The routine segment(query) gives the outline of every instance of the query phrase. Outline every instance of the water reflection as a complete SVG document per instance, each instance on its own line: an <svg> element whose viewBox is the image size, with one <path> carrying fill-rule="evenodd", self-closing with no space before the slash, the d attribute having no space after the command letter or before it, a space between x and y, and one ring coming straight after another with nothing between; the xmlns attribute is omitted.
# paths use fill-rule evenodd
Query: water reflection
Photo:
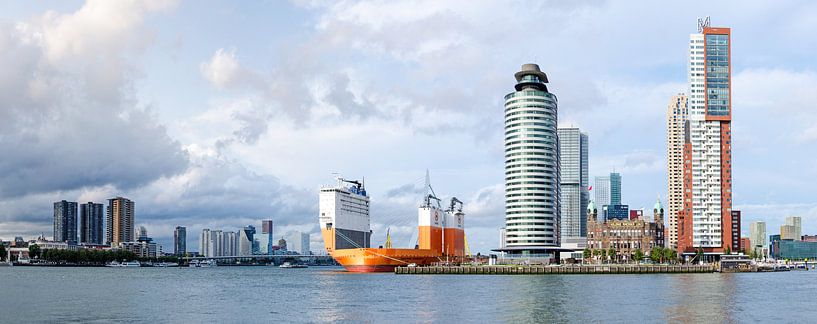
<svg viewBox="0 0 817 324"><path fill-rule="evenodd" d="M817 318L813 294L817 289L817 271L782 273L706 274L486 276L472 275L441 275L399 276L391 274L357 274L344 272L338 268L281 269L266 267L221 267L209 269L172 269L48 268L15 267L0 269L0 289L4 294L4 313L0 321L21 322L91 321L104 322L268 322L278 320L289 322L515 322L605 322L626 323L683 322L789 322L796 318Z"/></svg>

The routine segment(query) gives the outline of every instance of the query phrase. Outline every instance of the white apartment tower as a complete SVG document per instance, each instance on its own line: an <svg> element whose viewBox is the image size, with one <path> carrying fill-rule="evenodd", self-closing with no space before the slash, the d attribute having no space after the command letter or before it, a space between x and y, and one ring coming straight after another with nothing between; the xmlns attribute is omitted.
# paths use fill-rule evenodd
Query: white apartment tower
<svg viewBox="0 0 817 324"><path fill-rule="evenodd" d="M699 33L691 34L688 48L689 58L688 70L689 92L688 96L689 116L689 132L685 136L684 177L684 215L679 218L679 222L684 222L684 228L679 230L679 249L689 253L700 247L706 253L722 253L732 246L732 236L731 147L731 32L730 28L710 27L708 19L699 21Z"/></svg>
<svg viewBox="0 0 817 324"><path fill-rule="evenodd" d="M688 114L688 97L684 94L679 94L671 97L667 109L667 159L668 181L668 223L666 235L668 246L673 249L677 249L678 237L678 230L677 226L678 214L683 208L683 155L685 140L685 126Z"/></svg>
<svg viewBox="0 0 817 324"><path fill-rule="evenodd" d="M547 90L548 78L536 64L524 64L519 72L515 73L515 91L505 95L505 175L506 203L505 246L502 250L513 256L538 255L547 258L553 248L560 246L560 156L557 129L557 97Z"/></svg>

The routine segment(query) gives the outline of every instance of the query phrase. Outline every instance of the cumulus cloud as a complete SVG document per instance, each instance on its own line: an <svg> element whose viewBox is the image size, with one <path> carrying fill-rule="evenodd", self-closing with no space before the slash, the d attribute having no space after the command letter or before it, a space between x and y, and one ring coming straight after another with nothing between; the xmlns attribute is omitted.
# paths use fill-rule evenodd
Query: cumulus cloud
<svg viewBox="0 0 817 324"><path fill-rule="evenodd" d="M237 60L235 54L235 48L228 50L220 48L213 55L209 62L205 62L200 65L201 72L204 78L211 82L216 86L220 88L224 88L234 83L238 77L239 78L242 73L242 69Z"/></svg>
<svg viewBox="0 0 817 324"><path fill-rule="evenodd" d="M148 107L138 105L132 98L129 76L134 67L123 57L132 44L127 40L135 35L143 14L165 7L151 3L117 3L91 1L73 14L48 13L32 22L18 24L16 28L3 28L0 32L0 120L0 150L13 153L4 157L0 163L0 196L14 197L31 193L65 190L109 184L122 188L138 187L162 176L170 176L185 169L187 158L179 143L171 139ZM113 14L119 10L129 11L125 16Z"/></svg>

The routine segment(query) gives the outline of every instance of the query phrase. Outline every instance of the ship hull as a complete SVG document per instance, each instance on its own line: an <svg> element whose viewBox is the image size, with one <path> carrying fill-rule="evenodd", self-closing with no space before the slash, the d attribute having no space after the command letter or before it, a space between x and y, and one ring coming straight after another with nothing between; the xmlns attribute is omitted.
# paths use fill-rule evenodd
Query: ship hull
<svg viewBox="0 0 817 324"><path fill-rule="evenodd" d="M439 261L440 254L436 250L414 249L362 248L348 249L336 250L331 253L332 257L345 268L348 272L393 272L395 267L402 266L406 266L410 264L421 265L428 265Z"/></svg>

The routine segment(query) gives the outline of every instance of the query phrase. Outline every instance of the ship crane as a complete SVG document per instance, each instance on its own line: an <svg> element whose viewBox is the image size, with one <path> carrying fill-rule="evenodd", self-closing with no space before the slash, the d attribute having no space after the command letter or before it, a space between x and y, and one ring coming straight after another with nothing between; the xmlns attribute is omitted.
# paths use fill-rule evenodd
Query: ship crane
<svg viewBox="0 0 817 324"><path fill-rule="evenodd" d="M431 201L434 200L436 201L438 206L440 206L441 199L438 198L432 194L427 194L424 200L425 202L424 207L431 207Z"/></svg>
<svg viewBox="0 0 817 324"><path fill-rule="evenodd" d="M457 197L452 197L451 200L449 209L446 211L452 212L456 211L458 212L462 212L463 206L463 202L456 198ZM455 208L458 206L459 206L459 208Z"/></svg>

